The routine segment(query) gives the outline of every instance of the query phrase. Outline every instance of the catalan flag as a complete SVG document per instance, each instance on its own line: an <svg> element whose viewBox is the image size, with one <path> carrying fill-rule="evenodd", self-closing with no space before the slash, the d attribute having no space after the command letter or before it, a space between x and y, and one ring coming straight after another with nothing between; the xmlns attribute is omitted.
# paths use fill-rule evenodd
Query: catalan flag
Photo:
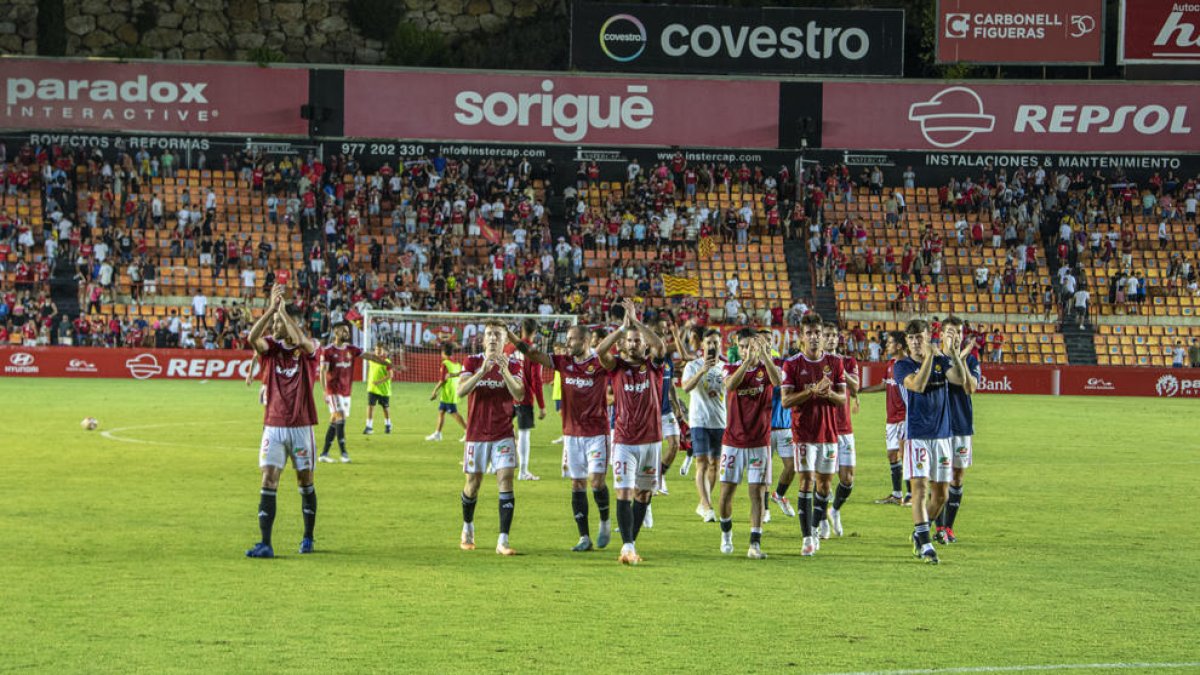
<svg viewBox="0 0 1200 675"><path fill-rule="evenodd" d="M705 236L700 239L698 246L698 255L700 260L710 260L713 258L715 251L715 244L711 236Z"/></svg>
<svg viewBox="0 0 1200 675"><path fill-rule="evenodd" d="M700 291L698 279L664 274L662 275L664 294L668 296L686 295L693 296L698 296Z"/></svg>

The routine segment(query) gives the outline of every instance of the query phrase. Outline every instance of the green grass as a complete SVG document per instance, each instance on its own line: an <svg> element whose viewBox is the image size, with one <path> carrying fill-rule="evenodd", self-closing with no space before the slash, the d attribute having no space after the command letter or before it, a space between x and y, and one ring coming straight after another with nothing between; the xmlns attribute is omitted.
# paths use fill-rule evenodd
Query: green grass
<svg viewBox="0 0 1200 675"><path fill-rule="evenodd" d="M534 469L544 480L518 484L513 544L524 555L505 559L490 552L496 531L495 484L485 479L477 520L480 551L458 551L461 445L423 442L434 413L423 386L400 389L394 399L397 433L360 436L366 397L358 390L348 436L354 464L319 467L318 554L302 558L294 552L300 533L299 497L289 476L281 486L274 561L246 560L241 552L257 539L257 449L262 419L255 392L235 383L4 379L0 383L6 443L0 478L0 671L263 671L284 667L326 671L396 670L433 672L576 671L828 672L969 666L1200 661L1200 540L1195 522L1200 469L1195 403L1179 400L983 396L978 402L977 466L970 472L958 525L961 543L944 549L942 566L926 567L909 557L910 516L900 508L870 504L889 489L882 444L882 398L868 398L857 418L860 476L844 515L848 537L827 542L816 558L801 559L797 524L776 514L765 535L766 562L745 560L747 501L735 500L737 555L721 556L717 528L694 517L695 491L673 471L670 496L654 500L655 526L638 541L645 564L629 569L616 564L617 549L576 555L567 486L558 473L557 418L552 415L534 431ZM79 430L78 421L89 414L126 442Z"/></svg>

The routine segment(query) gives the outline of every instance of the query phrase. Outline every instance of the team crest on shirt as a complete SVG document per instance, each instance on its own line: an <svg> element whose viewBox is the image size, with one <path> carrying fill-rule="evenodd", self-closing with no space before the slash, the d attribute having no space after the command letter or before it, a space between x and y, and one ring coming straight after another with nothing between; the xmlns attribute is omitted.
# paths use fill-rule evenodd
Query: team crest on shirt
<svg viewBox="0 0 1200 675"><path fill-rule="evenodd" d="M760 381L764 379L764 373L760 370L756 375L756 379Z"/></svg>
<svg viewBox="0 0 1200 675"><path fill-rule="evenodd" d="M595 366L591 365L590 365L586 368L585 373L589 375L593 374L595 371Z"/></svg>
<svg viewBox="0 0 1200 675"><path fill-rule="evenodd" d="M824 376L828 377L831 373L831 369L827 364L825 367L824 365L822 372Z"/></svg>
<svg viewBox="0 0 1200 675"><path fill-rule="evenodd" d="M639 374L645 374L647 371L647 367L643 364L639 369Z"/></svg>

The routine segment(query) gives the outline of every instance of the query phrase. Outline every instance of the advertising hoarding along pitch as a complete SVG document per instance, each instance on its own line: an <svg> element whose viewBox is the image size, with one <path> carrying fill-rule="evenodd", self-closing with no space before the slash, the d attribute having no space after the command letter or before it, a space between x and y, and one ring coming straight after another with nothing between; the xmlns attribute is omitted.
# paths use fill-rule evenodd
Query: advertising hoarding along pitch
<svg viewBox="0 0 1200 675"><path fill-rule="evenodd" d="M1120 34L1118 38L1118 63L1123 64L1200 64L1200 2L1181 2L1174 0L1121 0L1120 15Z"/></svg>
<svg viewBox="0 0 1200 675"><path fill-rule="evenodd" d="M904 12L898 9L760 8L626 4L597 4L575 0L572 11L571 62L574 68L592 71L731 74L760 73L839 76L900 76L903 70Z"/></svg>
<svg viewBox="0 0 1200 675"><path fill-rule="evenodd" d="M993 0L937 0L937 62L942 63L1096 65L1103 64L1104 28L1104 0L1007 0L1000 4Z"/></svg>
<svg viewBox="0 0 1200 675"><path fill-rule="evenodd" d="M167 133L242 133L276 135L303 135L308 127L299 112L308 99L308 70L303 68L268 68L248 65L147 63L18 59L0 59L0 129L59 130L100 130Z"/></svg>
<svg viewBox="0 0 1200 675"><path fill-rule="evenodd" d="M348 70L345 74L345 133L348 137L570 144L673 145L701 147L775 148L779 140L779 83L762 80L747 81L489 73Z"/></svg>
<svg viewBox="0 0 1200 675"><path fill-rule="evenodd" d="M823 85L822 144L825 148L923 150L1055 152L1198 152L1200 148L1200 91L1200 86L1188 84L1103 84L849 83L833 82Z"/></svg>

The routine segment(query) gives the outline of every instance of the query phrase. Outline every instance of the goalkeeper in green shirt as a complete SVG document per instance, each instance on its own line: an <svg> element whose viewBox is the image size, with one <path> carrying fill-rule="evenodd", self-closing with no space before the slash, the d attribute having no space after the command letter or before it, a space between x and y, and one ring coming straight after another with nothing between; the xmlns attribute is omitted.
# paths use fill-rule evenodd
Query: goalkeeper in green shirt
<svg viewBox="0 0 1200 675"><path fill-rule="evenodd" d="M380 358L384 362L367 361L367 375L368 405L366 423L363 433L368 435L373 433L373 414L377 404L382 407L385 420L385 433L391 434L392 424L390 416L390 403L392 375L394 371L398 372L404 369L402 364L393 364L387 356L385 348L381 343L377 343L373 348L374 355Z"/></svg>
<svg viewBox="0 0 1200 675"><path fill-rule="evenodd" d="M453 417L465 431L467 424L457 409L459 399L457 391L458 387L458 378L462 370L463 366L453 360L454 347L450 342L442 345L441 352L443 357L441 365L441 376L431 395L429 400L439 400L437 425L436 430L424 439L428 441L441 441L443 424L447 414ZM465 436L460 438L460 442L465 440Z"/></svg>

